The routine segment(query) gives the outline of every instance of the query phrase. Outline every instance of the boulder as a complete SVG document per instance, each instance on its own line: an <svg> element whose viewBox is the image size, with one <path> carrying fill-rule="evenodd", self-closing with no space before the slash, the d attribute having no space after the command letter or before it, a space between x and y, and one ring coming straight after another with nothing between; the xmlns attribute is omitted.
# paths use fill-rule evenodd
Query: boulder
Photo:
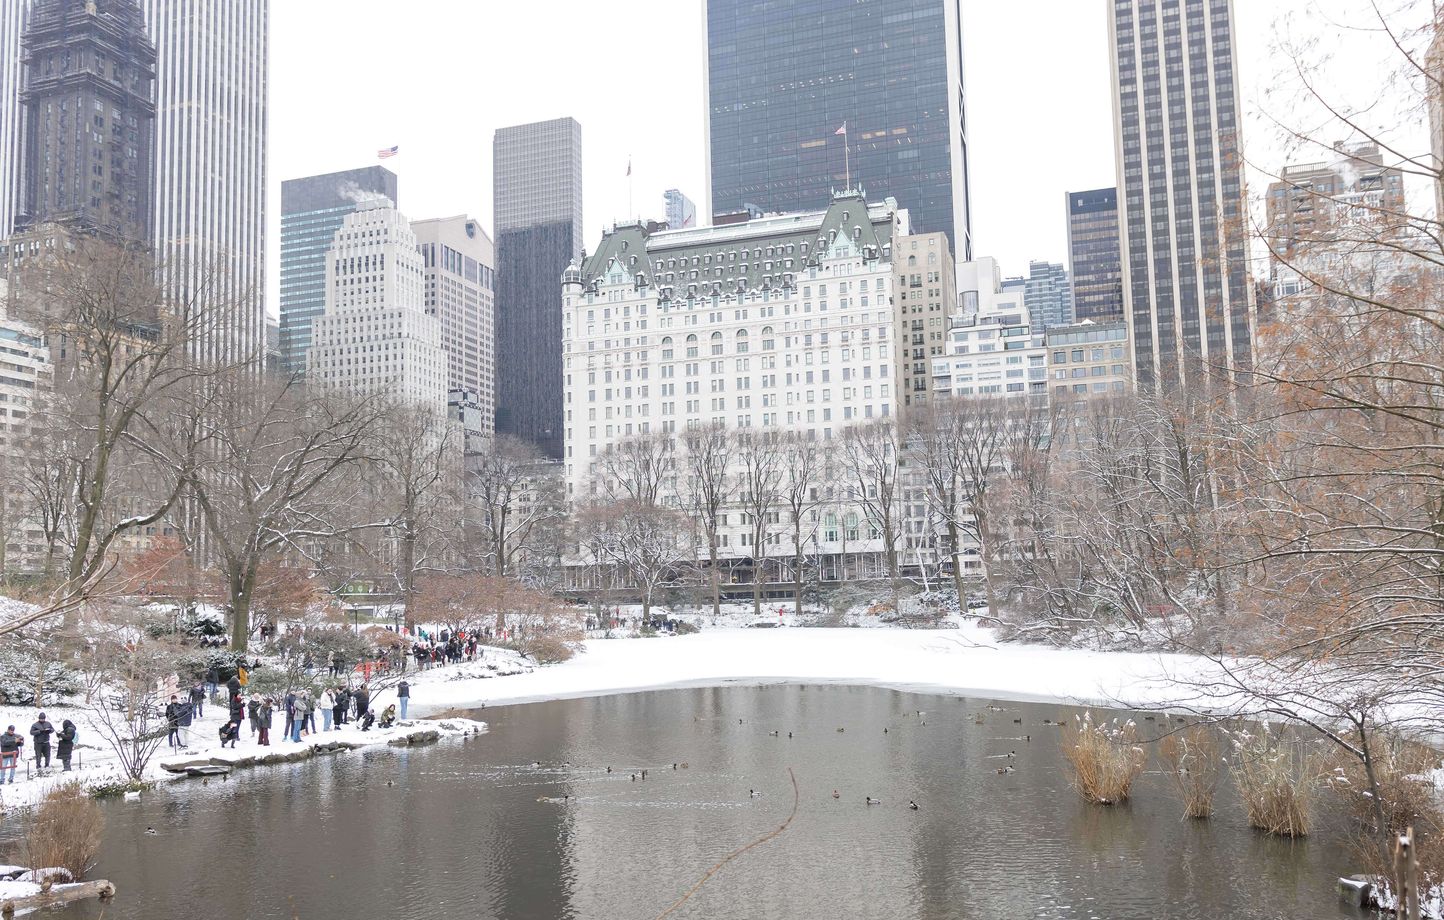
<svg viewBox="0 0 1444 920"><path fill-rule="evenodd" d="M1341 900L1353 907L1362 909L1371 906L1373 902L1374 887L1372 882L1367 876L1357 876L1343 877L1338 880L1338 891Z"/></svg>

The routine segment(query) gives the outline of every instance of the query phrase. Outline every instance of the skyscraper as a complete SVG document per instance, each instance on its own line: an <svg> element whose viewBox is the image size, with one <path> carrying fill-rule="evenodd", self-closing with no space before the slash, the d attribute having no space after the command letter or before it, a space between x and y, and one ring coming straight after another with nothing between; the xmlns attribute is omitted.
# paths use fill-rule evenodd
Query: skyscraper
<svg viewBox="0 0 1444 920"><path fill-rule="evenodd" d="M20 52L20 39L28 16L30 0L0 0L0 240L8 238L13 231L15 217L19 209L22 141L19 96L23 73Z"/></svg>
<svg viewBox="0 0 1444 920"><path fill-rule="evenodd" d="M571 261L581 254L582 239L581 125L569 117L556 120L500 129L494 137L494 192L497 270L496 313L496 431L533 442L554 460L562 457L562 304L559 280Z"/></svg>
<svg viewBox="0 0 1444 920"><path fill-rule="evenodd" d="M264 348L269 0L143 0L145 19L157 52L156 200L152 223L154 243L173 291L198 299L203 318L196 350L199 357L218 361L259 358Z"/></svg>
<svg viewBox="0 0 1444 920"><path fill-rule="evenodd" d="M474 410L463 413L461 419L469 452L479 450L481 440L490 438L494 429L495 386L495 332L494 299L496 285L495 256L492 241L477 221L463 215L411 223L423 258L425 307L427 313L440 319L443 345L449 359L449 384L454 408L461 403Z"/></svg>
<svg viewBox="0 0 1444 920"><path fill-rule="evenodd" d="M1117 194L1114 187L1067 193L1069 259L1074 317L1079 321L1090 319L1099 321L1121 319L1124 313Z"/></svg>
<svg viewBox="0 0 1444 920"><path fill-rule="evenodd" d="M861 185L871 200L893 197L909 212L914 233L946 231L958 260L971 259L968 158L959 0L890 0L886 3L851 0L707 0L707 106L709 183L712 215L745 211L749 205L768 212L807 211L827 206L833 189Z"/></svg>
<svg viewBox="0 0 1444 920"><path fill-rule="evenodd" d="M1233 38L1231 0L1108 0L1110 27L1125 313L1130 323L1138 386L1189 387L1220 371L1244 372L1252 368L1255 321L1254 292L1248 277L1248 248L1240 138L1241 117Z"/></svg>
<svg viewBox="0 0 1444 920"><path fill-rule="evenodd" d="M35 0L21 42L24 77L20 100L22 113L21 204L16 226L22 228L44 223L64 224L67 228L137 240L147 239L150 215L155 106L154 101L155 51L148 40L136 0Z"/></svg>
<svg viewBox="0 0 1444 920"><path fill-rule="evenodd" d="M695 205L687 196L677 189L669 189L664 194L666 206L666 219L670 229L683 229L695 227L697 214Z"/></svg>
<svg viewBox="0 0 1444 920"><path fill-rule="evenodd" d="M280 323L280 349L281 369L290 373L305 371L313 319L325 312L326 280L326 253L347 215L355 211L359 202L382 198L395 205L398 191L397 176L379 165L284 181L281 194Z"/></svg>
<svg viewBox="0 0 1444 920"><path fill-rule="evenodd" d="M1073 321L1072 299L1068 273L1063 264L1032 260L1025 288L1025 303L1033 323L1045 328L1066 325Z"/></svg>
<svg viewBox="0 0 1444 920"><path fill-rule="evenodd" d="M381 393L435 413L438 419L447 414L448 357L442 346L441 321L425 312L423 260L409 222L389 201L375 199L362 203L344 219L326 256L326 311L312 322L312 343L308 351L308 378L316 383L359 393Z"/></svg>

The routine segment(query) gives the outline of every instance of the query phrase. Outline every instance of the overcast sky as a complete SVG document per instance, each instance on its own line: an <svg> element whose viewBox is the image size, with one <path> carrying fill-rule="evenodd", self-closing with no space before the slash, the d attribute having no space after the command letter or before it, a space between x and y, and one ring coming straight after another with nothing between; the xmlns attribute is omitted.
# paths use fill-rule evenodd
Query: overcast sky
<svg viewBox="0 0 1444 920"><path fill-rule="evenodd" d="M630 215L662 217L664 190L675 186L700 203L704 181L702 0L632 0L622 3L540 0L509 4L496 0L290 0L272 4L271 119L271 291L276 292L280 180L374 164L377 149L399 144L402 153L384 164L399 174L401 209L412 219L467 213L492 228L491 141L497 127L570 115L583 126L586 247L594 249L604 227ZM1065 191L1115 185L1105 0L962 0L976 254L998 256L1005 274L1023 274L1032 258L1066 262ZM1364 52L1339 50L1350 23L1363 23L1358 0L1236 0L1247 156L1259 164L1277 163L1283 151L1261 114L1275 104L1262 95L1282 64L1276 45L1283 35L1322 36L1345 63L1331 68L1353 87L1378 86L1381 67ZM631 188L625 175L629 157L634 167Z"/></svg>

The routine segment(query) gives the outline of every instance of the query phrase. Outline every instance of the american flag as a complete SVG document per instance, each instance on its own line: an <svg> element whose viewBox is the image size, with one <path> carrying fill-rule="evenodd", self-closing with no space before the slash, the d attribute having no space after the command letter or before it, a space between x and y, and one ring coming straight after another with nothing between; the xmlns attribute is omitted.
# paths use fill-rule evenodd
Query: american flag
<svg viewBox="0 0 1444 920"><path fill-rule="evenodd" d="M834 133L835 136L840 135L846 136L848 132L847 124L845 121Z"/></svg>
<svg viewBox="0 0 1444 920"><path fill-rule="evenodd" d="M377 155L379 159L386 159L395 156L399 153L399 146L394 146L392 147L379 150L378 151Z"/></svg>

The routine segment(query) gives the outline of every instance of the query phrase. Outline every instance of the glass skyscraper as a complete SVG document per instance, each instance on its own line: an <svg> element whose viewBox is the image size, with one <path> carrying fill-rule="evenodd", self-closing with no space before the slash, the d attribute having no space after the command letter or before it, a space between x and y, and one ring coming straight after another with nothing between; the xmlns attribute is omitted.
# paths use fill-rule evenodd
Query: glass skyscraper
<svg viewBox="0 0 1444 920"><path fill-rule="evenodd" d="M0 240L8 238L13 231L20 204L22 148L20 96L22 73L20 38L28 17L30 0L0 0Z"/></svg>
<svg viewBox="0 0 1444 920"><path fill-rule="evenodd" d="M1077 320L1091 319L1095 321L1121 319L1123 315L1123 300L1117 193L1115 187L1067 193L1068 209L1068 238L1074 315Z"/></svg>
<svg viewBox="0 0 1444 920"><path fill-rule="evenodd" d="M346 217L355 211L359 202L383 197L396 205L398 184L396 175L380 165L282 182L280 285L280 369L288 373L304 372L307 364L307 351L312 344L312 320L325 312L326 280L326 254Z"/></svg>
<svg viewBox="0 0 1444 920"><path fill-rule="evenodd" d="M913 232L946 231L958 259L971 260L968 161L959 0L707 0L708 157L712 215L757 209L767 212L807 211L827 207L832 191L852 182L876 202L890 196L910 212Z"/></svg>
<svg viewBox="0 0 1444 920"><path fill-rule="evenodd" d="M497 288L495 302L496 348L496 431L530 441L553 459L561 459L563 447L562 304L561 279L570 262L582 253L582 206L581 127L574 119L563 119L499 129L495 134L493 171L496 241Z"/></svg>
<svg viewBox="0 0 1444 920"><path fill-rule="evenodd" d="M1134 347L1138 385L1182 388L1218 373L1248 371L1253 363L1254 301L1247 269L1248 230L1244 223L1239 96L1233 41L1231 0L1109 0L1125 310Z"/></svg>

